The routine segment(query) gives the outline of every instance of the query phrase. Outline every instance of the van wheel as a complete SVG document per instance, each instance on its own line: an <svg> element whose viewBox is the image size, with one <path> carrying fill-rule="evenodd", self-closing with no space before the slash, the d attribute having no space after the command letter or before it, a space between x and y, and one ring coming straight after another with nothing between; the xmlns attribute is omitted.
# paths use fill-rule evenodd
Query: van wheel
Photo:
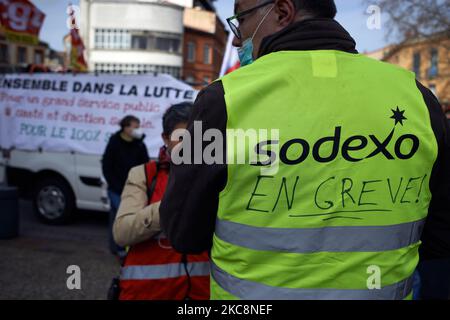
<svg viewBox="0 0 450 320"><path fill-rule="evenodd" d="M45 178L36 184L34 195L34 203L35 211L41 221L49 224L60 225L68 223L71 219L75 211L75 198L69 185L63 179L56 177L48 177L50 178Z"/></svg>

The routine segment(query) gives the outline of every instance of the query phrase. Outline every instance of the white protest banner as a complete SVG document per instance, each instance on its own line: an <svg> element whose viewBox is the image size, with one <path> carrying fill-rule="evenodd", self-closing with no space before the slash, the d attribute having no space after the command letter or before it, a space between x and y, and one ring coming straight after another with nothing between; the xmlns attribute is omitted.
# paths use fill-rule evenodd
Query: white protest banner
<svg viewBox="0 0 450 320"><path fill-rule="evenodd" d="M75 152L100 155L102 154L111 135L118 131L118 123L125 115L133 115L141 119L141 126L146 135L145 142L152 157L156 157L161 145L162 117L167 108L174 104L186 101L194 101L197 91L168 75L112 75L32 74L10 74L0 77L0 147L5 148L13 148L27 150L38 150L62 152Z"/></svg>

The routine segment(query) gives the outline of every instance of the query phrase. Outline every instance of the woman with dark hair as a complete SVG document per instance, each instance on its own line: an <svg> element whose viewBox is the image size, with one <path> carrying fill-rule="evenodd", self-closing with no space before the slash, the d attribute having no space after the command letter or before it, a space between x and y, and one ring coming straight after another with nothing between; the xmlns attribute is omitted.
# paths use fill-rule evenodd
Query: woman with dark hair
<svg viewBox="0 0 450 320"><path fill-rule="evenodd" d="M130 247L121 271L119 300L180 300L185 299L204 300L209 299L209 257L207 252L200 255L183 255L176 252L161 232L159 224L159 206L167 185L170 167L170 151L180 142L171 140L172 133L178 129L186 129L192 108L192 103L183 103L170 107L163 117L163 129L162 138L165 144L160 150L158 162L152 161L131 170L122 195L122 199L114 225L113 231L116 242L121 245Z"/></svg>
<svg viewBox="0 0 450 320"><path fill-rule="evenodd" d="M102 167L103 173L108 185L108 196L110 200L111 209L110 214L110 235L109 239L111 253L123 256L125 253L124 249L118 246L114 241L112 234L112 227L120 202L120 196L123 190L130 169L138 165L144 164L149 161L149 157L146 146L143 141L145 137L140 128L140 120L134 116L130 115L122 119L120 123L120 130L110 138L102 159Z"/></svg>

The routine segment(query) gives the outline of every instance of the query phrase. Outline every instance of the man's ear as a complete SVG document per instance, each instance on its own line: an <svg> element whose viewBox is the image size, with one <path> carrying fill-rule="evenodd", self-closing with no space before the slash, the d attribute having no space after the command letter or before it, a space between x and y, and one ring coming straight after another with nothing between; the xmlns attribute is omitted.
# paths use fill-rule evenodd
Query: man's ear
<svg viewBox="0 0 450 320"><path fill-rule="evenodd" d="M275 6L274 8L277 18L278 25L283 28L286 27L295 21L297 11L295 6L293 2L293 0L279 0L275 2Z"/></svg>

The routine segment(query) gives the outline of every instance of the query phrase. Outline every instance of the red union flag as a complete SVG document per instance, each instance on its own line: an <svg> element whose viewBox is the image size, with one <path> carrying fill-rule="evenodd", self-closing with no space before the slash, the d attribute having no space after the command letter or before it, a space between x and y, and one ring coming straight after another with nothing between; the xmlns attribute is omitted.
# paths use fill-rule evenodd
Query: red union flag
<svg viewBox="0 0 450 320"><path fill-rule="evenodd" d="M35 45L39 43L39 33L46 15L41 11L28 0L0 0L0 18L1 28L5 35L8 41L31 44Z"/></svg>
<svg viewBox="0 0 450 320"><path fill-rule="evenodd" d="M71 39L71 53L70 55L71 67L73 71L83 72L87 72L88 70L87 64L84 55L85 46L79 34L78 28L75 16L75 13L71 5L69 5L68 11L71 21L71 29L70 33Z"/></svg>

